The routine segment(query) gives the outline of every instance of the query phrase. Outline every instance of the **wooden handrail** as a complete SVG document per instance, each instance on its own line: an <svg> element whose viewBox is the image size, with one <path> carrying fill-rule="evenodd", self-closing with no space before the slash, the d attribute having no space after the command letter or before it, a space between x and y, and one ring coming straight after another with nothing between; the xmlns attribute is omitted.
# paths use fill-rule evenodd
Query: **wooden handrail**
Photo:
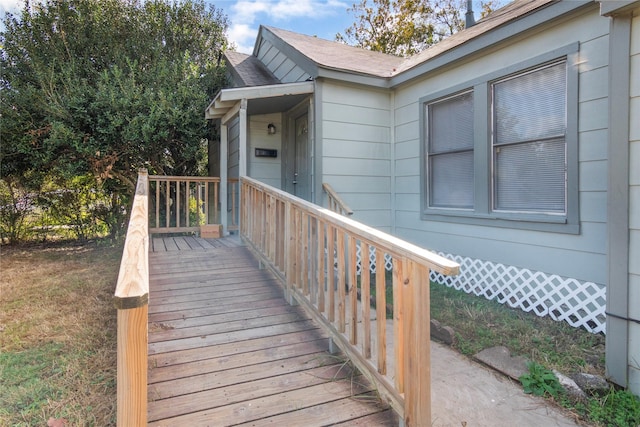
<svg viewBox="0 0 640 427"><path fill-rule="evenodd" d="M147 170L139 170L139 174L114 297L114 303L117 309L117 426L145 426L147 422L147 365L148 319L149 271L148 255L149 247L148 220L148 192L149 188Z"/></svg>
<svg viewBox="0 0 640 427"><path fill-rule="evenodd" d="M150 200L153 207L152 212L150 233L177 233L199 231L201 226L209 224L210 208L213 208L213 224L221 222L218 209L220 177L190 177L153 175L148 178L152 198ZM191 205L195 202L195 208ZM190 217L194 215L194 220Z"/></svg>
<svg viewBox="0 0 640 427"><path fill-rule="evenodd" d="M305 306L314 318L328 330L334 343L338 345L364 375L376 385L380 394L398 413L406 426L430 425L430 329L429 274L431 270L447 275L459 273L459 264L424 249L247 177L241 178L241 235L281 278L285 285L285 296L291 301ZM387 329L385 288L387 259L392 265L393 301L393 331ZM372 316L368 302L373 289L376 295L376 315ZM386 344L393 341L393 364L388 360ZM376 273L374 286L369 272L375 264ZM375 255L375 263L369 263L371 254ZM362 262L358 265L358 250Z"/></svg>
<svg viewBox="0 0 640 427"><path fill-rule="evenodd" d="M328 197L329 209L340 214L344 215L349 216L353 215L353 211L342 199L337 192L333 189L331 185L327 183L322 184L324 190Z"/></svg>

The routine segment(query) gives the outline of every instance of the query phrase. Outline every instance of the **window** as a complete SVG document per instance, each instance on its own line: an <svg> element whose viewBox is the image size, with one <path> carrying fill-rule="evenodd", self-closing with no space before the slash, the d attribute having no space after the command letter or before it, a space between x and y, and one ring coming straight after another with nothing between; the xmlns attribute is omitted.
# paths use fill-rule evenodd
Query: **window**
<svg viewBox="0 0 640 427"><path fill-rule="evenodd" d="M493 209L501 211L566 213L566 151L565 144L566 122L566 62L562 62L511 77L492 84L493 144Z"/></svg>
<svg viewBox="0 0 640 427"><path fill-rule="evenodd" d="M579 50L575 43L555 51L421 99L422 155L422 218L430 220L574 233L579 233L577 115L578 101L578 70L571 56Z"/></svg>
<svg viewBox="0 0 640 427"><path fill-rule="evenodd" d="M432 103L427 106L428 121L429 197L429 203L430 207L459 208L473 208L473 112L473 92L467 92L462 94Z"/></svg>

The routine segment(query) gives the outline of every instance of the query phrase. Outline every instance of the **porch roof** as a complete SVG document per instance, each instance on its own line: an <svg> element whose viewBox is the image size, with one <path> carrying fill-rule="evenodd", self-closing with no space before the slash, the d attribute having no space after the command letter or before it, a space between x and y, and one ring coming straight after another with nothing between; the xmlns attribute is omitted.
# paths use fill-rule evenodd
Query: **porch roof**
<svg viewBox="0 0 640 427"><path fill-rule="evenodd" d="M222 89L216 96L206 109L205 114L206 119L222 119L222 124L231 119L239 111L241 102L247 100L247 114L262 114L286 111L290 109L303 100L305 97L314 92L314 82L310 81L292 83L268 85L249 87Z"/></svg>

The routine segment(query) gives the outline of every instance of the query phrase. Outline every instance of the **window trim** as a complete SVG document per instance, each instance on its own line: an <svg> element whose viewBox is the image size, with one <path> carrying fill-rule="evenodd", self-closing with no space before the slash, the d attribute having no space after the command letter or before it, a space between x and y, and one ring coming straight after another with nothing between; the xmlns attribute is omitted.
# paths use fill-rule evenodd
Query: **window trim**
<svg viewBox="0 0 640 427"><path fill-rule="evenodd" d="M420 152L420 199L422 220L448 222L477 225L579 234L579 192L578 171L579 167L578 148L578 116L579 100L578 85L579 73L577 61L580 43L576 42L499 70L423 97L419 98ZM492 126L491 85L497 81L531 71L561 60L566 60L567 74L566 101L567 105L566 144L567 179L566 188L566 214L548 213L496 211L492 210L493 194ZM468 210L430 207L428 189L428 152L427 148L428 104L466 92L473 91L474 107L474 209Z"/></svg>

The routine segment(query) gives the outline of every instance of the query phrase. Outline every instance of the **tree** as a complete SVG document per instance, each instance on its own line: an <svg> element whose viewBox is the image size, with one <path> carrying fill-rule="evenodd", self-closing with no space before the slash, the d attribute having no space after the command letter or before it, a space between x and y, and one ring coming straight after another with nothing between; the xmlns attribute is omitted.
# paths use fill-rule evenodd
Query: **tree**
<svg viewBox="0 0 640 427"><path fill-rule="evenodd" d="M203 112L208 102L224 83L224 71L217 62L228 43L225 34L228 24L226 16L212 6L206 8L203 0L188 0L173 3L168 0L45 0L39 4L26 2L19 16L6 15L0 38L2 75L0 79L0 173L3 178L10 177L28 187L37 187L47 180L71 179L89 174L95 177L103 190L115 195L112 213L122 210L123 196L134 190L136 170L144 166L152 172L179 175L198 174L203 168L208 137L212 136Z"/></svg>
<svg viewBox="0 0 640 427"><path fill-rule="evenodd" d="M337 34L336 40L371 50L399 56L407 57L420 52L430 46L463 29L465 24L466 0L360 0L359 4L355 3L348 10L356 15L356 22L345 30L345 35ZM482 16L485 16L505 0L490 0L481 2Z"/></svg>

